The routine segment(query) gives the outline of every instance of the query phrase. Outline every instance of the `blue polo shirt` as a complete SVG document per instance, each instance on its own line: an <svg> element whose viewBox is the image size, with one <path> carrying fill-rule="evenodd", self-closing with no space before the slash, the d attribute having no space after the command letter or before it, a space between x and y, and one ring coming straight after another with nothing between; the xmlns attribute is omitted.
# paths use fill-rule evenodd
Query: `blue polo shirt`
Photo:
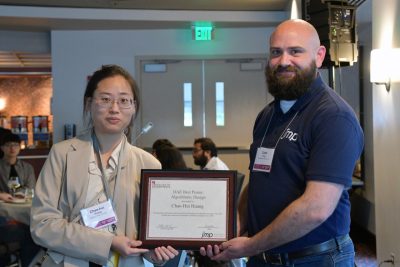
<svg viewBox="0 0 400 267"><path fill-rule="evenodd" d="M288 112L284 114L280 109L279 101L275 101L265 107L257 117L253 131L253 142L250 148L250 175L248 199L248 220L250 236L255 235L273 221L281 211L304 193L307 181L322 181L341 184L346 188L351 188L352 175L355 164L360 155L363 148L363 133L357 118L352 109L346 102L324 83L319 75L312 84L309 91L300 98L296 102ZM349 233L350 225L350 204L348 192L344 190L337 206L333 213L325 222L303 237L271 250L271 252L288 252L298 250L307 246L323 242L337 236ZM259 147L274 148L277 142L270 173L253 171L254 160Z"/></svg>

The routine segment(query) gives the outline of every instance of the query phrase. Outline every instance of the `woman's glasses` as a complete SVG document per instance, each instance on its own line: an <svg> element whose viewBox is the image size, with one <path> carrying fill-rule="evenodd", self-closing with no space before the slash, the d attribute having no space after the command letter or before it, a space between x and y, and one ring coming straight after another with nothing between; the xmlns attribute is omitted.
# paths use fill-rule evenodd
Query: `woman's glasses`
<svg viewBox="0 0 400 267"><path fill-rule="evenodd" d="M115 99L108 97L97 97L99 98L94 98L96 103L97 104L101 107L106 108L110 108L116 102L119 108L124 109L128 109L132 107L135 101L133 99L125 97L120 97L122 98Z"/></svg>

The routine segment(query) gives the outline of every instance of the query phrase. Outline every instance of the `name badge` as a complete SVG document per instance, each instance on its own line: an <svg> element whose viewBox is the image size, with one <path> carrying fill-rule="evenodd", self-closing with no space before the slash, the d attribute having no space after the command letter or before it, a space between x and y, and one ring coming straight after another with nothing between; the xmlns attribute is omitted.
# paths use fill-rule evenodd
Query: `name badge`
<svg viewBox="0 0 400 267"><path fill-rule="evenodd" d="M110 200L104 202L85 209L83 209L80 211L84 225L95 229L100 229L115 223L117 222L117 218L113 208Z"/></svg>
<svg viewBox="0 0 400 267"><path fill-rule="evenodd" d="M257 149L257 151L255 161L253 167L253 171L270 172L271 170L272 162L275 149L261 147Z"/></svg>

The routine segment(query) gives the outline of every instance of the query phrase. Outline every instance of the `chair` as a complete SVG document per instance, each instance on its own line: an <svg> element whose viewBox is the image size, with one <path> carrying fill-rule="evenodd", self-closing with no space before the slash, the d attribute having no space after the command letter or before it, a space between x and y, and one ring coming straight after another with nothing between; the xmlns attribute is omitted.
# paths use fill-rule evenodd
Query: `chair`
<svg viewBox="0 0 400 267"><path fill-rule="evenodd" d="M19 242L12 242L8 243L1 243L0 246L0 256L4 261L4 267L21 267L22 265L20 257L20 252L21 246Z"/></svg>
<svg viewBox="0 0 400 267"><path fill-rule="evenodd" d="M235 182L235 202L237 206L239 198L240 195L244 180L245 176L245 174L238 172L237 173L237 174Z"/></svg>

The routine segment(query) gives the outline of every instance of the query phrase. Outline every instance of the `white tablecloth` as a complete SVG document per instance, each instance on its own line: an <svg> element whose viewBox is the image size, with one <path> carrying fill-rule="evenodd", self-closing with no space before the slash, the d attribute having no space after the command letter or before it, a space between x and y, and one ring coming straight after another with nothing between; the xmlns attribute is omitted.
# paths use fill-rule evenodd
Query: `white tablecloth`
<svg viewBox="0 0 400 267"><path fill-rule="evenodd" d="M21 203L12 203L0 202L0 216L9 217L10 217L22 223L29 225L30 223L30 215L31 205L33 205L29 202Z"/></svg>

